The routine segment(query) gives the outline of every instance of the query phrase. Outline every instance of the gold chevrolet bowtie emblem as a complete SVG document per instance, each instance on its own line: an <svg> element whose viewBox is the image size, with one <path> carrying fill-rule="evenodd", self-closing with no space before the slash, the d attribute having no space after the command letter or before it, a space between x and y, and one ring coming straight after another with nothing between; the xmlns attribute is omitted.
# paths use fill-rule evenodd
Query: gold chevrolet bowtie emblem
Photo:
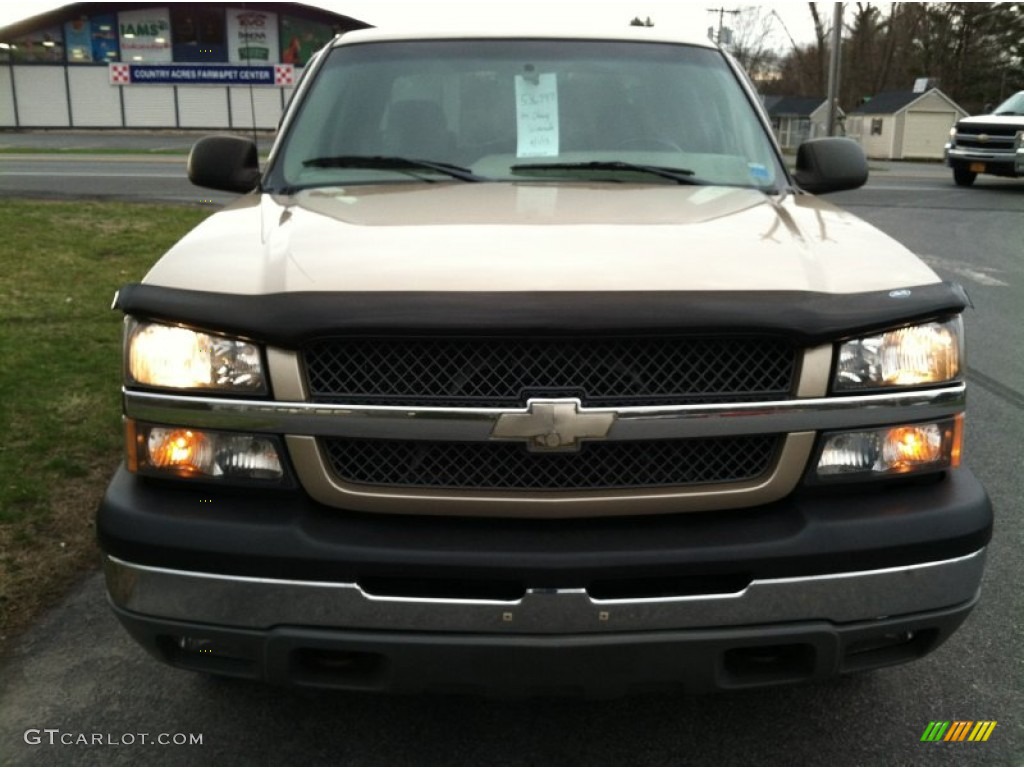
<svg viewBox="0 0 1024 768"><path fill-rule="evenodd" d="M572 451L579 450L581 439L588 438L593 439L606 437L616 419L616 414L607 412L581 413L579 400L529 401L528 413L506 413L499 417L492 431L492 438L503 439L526 439L529 443L528 448L532 451Z"/></svg>

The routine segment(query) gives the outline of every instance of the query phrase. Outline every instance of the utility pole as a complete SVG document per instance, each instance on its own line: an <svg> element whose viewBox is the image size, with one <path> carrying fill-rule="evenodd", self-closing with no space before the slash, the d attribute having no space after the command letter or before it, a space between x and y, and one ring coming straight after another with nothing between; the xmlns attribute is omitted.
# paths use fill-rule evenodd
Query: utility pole
<svg viewBox="0 0 1024 768"><path fill-rule="evenodd" d="M724 15L727 13L736 16L742 11L739 9L730 10L723 7L717 8L709 8L705 10L710 13L717 13L719 16L717 35L715 41L718 45L722 44L723 31L724 27Z"/></svg>
<svg viewBox="0 0 1024 768"><path fill-rule="evenodd" d="M837 1L834 5L831 50L828 86L828 100L829 104L827 136L834 136L838 114L838 99L840 76L840 57L841 49L843 4Z"/></svg>

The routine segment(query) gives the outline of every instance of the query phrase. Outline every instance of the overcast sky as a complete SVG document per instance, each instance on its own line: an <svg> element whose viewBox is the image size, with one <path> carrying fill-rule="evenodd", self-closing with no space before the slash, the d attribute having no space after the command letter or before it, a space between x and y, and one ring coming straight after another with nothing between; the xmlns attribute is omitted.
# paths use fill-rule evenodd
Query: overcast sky
<svg viewBox="0 0 1024 768"><path fill-rule="evenodd" d="M414 2L395 0L332 0L307 3L363 20L376 26L418 26L511 25L540 22L552 26L571 26L578 29L613 28L636 17L649 18L662 30L687 34L704 34L709 26L718 25L718 13L707 12L707 8L723 6L730 9L751 8L756 4L745 5L687 0L516 0L478 0L474 2ZM775 10L794 39L801 43L813 40L813 30L806 2L777 2L759 5ZM19 3L0 0L0 26L65 5L61 2L37 2ZM779 48L789 48L788 37L773 16L773 36ZM830 13L826 4L822 4L825 17ZM725 15L725 25L729 26L731 16Z"/></svg>

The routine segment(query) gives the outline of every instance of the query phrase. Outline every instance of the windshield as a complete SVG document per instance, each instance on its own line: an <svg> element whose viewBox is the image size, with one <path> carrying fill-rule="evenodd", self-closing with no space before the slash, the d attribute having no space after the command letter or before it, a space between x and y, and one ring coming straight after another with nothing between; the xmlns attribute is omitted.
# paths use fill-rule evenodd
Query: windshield
<svg viewBox="0 0 1024 768"><path fill-rule="evenodd" d="M993 112L994 115L1024 115L1024 90L1012 96L997 107Z"/></svg>
<svg viewBox="0 0 1024 768"><path fill-rule="evenodd" d="M772 145L747 96L721 54L715 50L676 44L609 41L517 40L434 40L353 44L332 49L287 130L267 179L267 189L290 190L317 186L416 181L606 181L660 184L712 184L774 189L785 179Z"/></svg>

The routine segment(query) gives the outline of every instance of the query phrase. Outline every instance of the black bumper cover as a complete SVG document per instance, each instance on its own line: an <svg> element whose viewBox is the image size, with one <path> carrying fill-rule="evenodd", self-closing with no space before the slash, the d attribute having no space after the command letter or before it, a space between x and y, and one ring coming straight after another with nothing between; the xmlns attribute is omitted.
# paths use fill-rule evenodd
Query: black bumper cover
<svg viewBox="0 0 1024 768"><path fill-rule="evenodd" d="M939 611L840 626L821 621L735 628L550 636L321 630L301 627L279 627L265 632L158 620L115 609L119 619L136 641L159 660L183 669L290 685L404 693L424 691L495 696L608 696L657 691L703 692L800 683L912 661L931 652L954 632L974 606L974 601Z"/></svg>
<svg viewBox="0 0 1024 768"><path fill-rule="evenodd" d="M974 476L962 468L935 482L836 494L801 492L774 504L749 510L622 519L528 521L367 515L323 507L298 491L255 493L154 483L119 470L99 509L97 528L105 553L140 565L258 577L388 584L404 595L413 584L428 597L504 597L522 588L612 586L624 595L645 589L866 570L930 562L972 554L986 545L991 535L992 513L987 496ZM325 629L291 626L254 630L167 620L114 609L123 626L154 656L177 667L281 683L362 690L463 692L493 695L610 695L649 690L703 691L800 682L909 661L931 652L957 628L973 607L974 600L940 610L843 625L814 621L758 626L544 636Z"/></svg>
<svg viewBox="0 0 1024 768"><path fill-rule="evenodd" d="M701 577L768 579L889 568L970 555L985 546L991 537L992 511L986 493L971 472L962 468L948 473L939 481L874 490L796 493L778 502L746 510L619 518L559 520L476 519L365 514L330 508L311 500L301 491L241 491L147 481L119 469L98 509L97 533L104 552L131 563L182 570L270 578L362 583L375 579L446 583L450 580L513 593L526 588L584 588L596 581Z"/></svg>

